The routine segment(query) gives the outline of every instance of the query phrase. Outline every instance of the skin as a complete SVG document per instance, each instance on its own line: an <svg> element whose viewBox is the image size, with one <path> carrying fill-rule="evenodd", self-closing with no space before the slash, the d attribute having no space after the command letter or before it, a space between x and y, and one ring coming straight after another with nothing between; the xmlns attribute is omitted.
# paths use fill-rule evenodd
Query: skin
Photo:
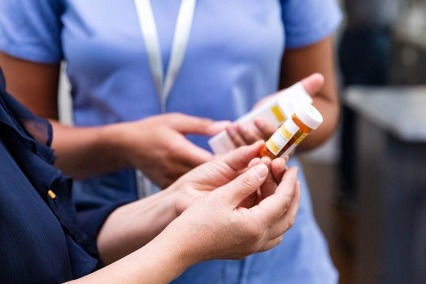
<svg viewBox="0 0 426 284"><path fill-rule="evenodd" d="M318 73L322 74L324 78L324 83L318 92L313 97L313 104L320 112L323 116L324 120L320 127L309 135L298 147L298 151L302 151L311 149L320 145L328 139L334 132L338 124L339 116L339 99L337 93L337 89L333 47L332 37L328 37L323 40L312 45L297 49L288 49L282 59L281 80L281 87L287 87L295 83L311 74Z"/></svg>
<svg viewBox="0 0 426 284"><path fill-rule="evenodd" d="M213 135L231 125L225 122L216 123L210 120L176 113L161 115L133 122L121 123L99 127L77 127L64 125L58 122L58 85L60 66L56 64L41 64L24 61L0 52L0 64L7 79L7 90L37 115L48 118L52 122L54 129L53 146L58 157L56 164L65 174L80 179L129 167L138 168L155 183L161 187L166 187L191 169L213 158L212 154L185 139L184 134ZM329 37L319 42L299 49L287 49L282 60L280 88L287 87L314 73L322 74L324 84L318 83L319 77L313 77L313 86L309 93L313 95L314 105L324 115L324 121L320 127L309 135L298 147L298 151L309 150L320 145L330 137L337 125L339 113L339 104L336 88L332 43L332 39ZM272 128L265 122L257 121L255 130L251 132L240 126L227 129L234 132L234 143L238 146L250 144L262 139L267 140L276 129ZM171 140L175 143L160 143Z"/></svg>
<svg viewBox="0 0 426 284"><path fill-rule="evenodd" d="M286 169L286 160L281 158L272 160L256 158L263 143L259 142L253 145L240 148L200 166L189 172L168 188L152 196L117 209L106 221L101 230L98 240L99 251L103 259L108 265L93 273L71 282L80 283L168 283L193 264L210 259L240 259L250 254L271 249L282 241L282 236L294 223L300 199L299 184L297 180L297 168ZM152 223L147 216L156 218L157 222Z"/></svg>
<svg viewBox="0 0 426 284"><path fill-rule="evenodd" d="M326 141L334 132L337 126L339 118L339 101L337 93L336 77L334 65L332 37L328 37L317 43L302 48L294 49L287 49L284 54L281 65L281 73L280 88L286 88L300 81L307 92L313 97L313 104L323 116L324 120L320 127L311 133L298 147L299 152L306 151L317 147ZM230 126L227 131L233 142L236 146L240 146L250 144L262 139L267 140L277 130L265 121L255 120L255 127L236 125ZM273 97L272 95L265 98L256 104L255 108Z"/></svg>
<svg viewBox="0 0 426 284"><path fill-rule="evenodd" d="M59 122L58 103L58 85L60 70L59 64L42 64L24 61L0 52L0 63L7 81L7 90L34 113L39 116L48 118L53 125L54 133L52 146L55 150L57 157L56 165L66 174L74 178L82 179L100 174L130 167L134 167L143 171L145 175L161 187L166 187L191 169L214 158L211 153L189 142L183 135L188 134L214 135L230 124L226 122L217 122L207 119L175 113L154 116L147 119L98 127L79 127L64 125Z"/></svg>

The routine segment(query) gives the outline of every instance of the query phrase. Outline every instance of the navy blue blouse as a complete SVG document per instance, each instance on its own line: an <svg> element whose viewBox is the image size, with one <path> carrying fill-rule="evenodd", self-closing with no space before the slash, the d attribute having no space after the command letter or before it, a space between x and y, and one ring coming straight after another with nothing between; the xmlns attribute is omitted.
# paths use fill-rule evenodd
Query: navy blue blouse
<svg viewBox="0 0 426 284"><path fill-rule="evenodd" d="M76 226L73 217L75 213L70 196L71 180L63 176L59 170L53 166L54 154L50 147L52 136L52 129L47 120L36 117L21 105L4 90L4 79L0 71L0 242L0 283L59 283L86 275L95 269L97 265L97 260L88 254L83 248L85 237Z"/></svg>

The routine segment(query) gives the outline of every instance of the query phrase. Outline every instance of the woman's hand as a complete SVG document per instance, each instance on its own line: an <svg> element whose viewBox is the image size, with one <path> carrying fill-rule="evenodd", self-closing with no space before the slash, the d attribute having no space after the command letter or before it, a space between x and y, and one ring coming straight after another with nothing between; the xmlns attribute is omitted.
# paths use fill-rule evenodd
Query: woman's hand
<svg viewBox="0 0 426 284"><path fill-rule="evenodd" d="M195 262L212 259L239 259L251 254L273 248L281 242L283 233L289 229L294 222L299 202L299 184L297 180L297 168L287 169L275 192L260 199L258 203L250 207L243 207L239 205L251 195L256 193L268 177L269 173L268 167L264 163L259 163L230 182L215 190L199 200L166 228L162 234L176 237L181 239L180 246L186 257Z"/></svg>
<svg viewBox="0 0 426 284"><path fill-rule="evenodd" d="M286 168L286 160L282 158L275 159L271 162L269 158L258 158L260 149L264 145L261 141L252 145L239 148L202 165L189 172L179 179L167 189L150 196L120 207L108 217L99 233L97 241L100 254L105 263L110 263L132 252L148 243L156 236L171 222L189 207L210 194L217 189L239 180L244 173L260 166L267 169L265 176L255 189L250 187L250 193L237 204L237 208L251 208L259 205L270 196L274 195L278 186L281 182Z"/></svg>
<svg viewBox="0 0 426 284"><path fill-rule="evenodd" d="M182 175L197 166L214 158L211 153L195 145L185 138L186 134L213 135L225 129L231 123L226 121L216 122L208 119L175 113L154 116L136 121L111 124L105 126L83 127L67 126L51 120L54 130L53 145L58 157L56 164L65 174L77 179L82 179L92 177L101 174L132 167L139 169L156 184L163 188L169 185Z"/></svg>
<svg viewBox="0 0 426 284"><path fill-rule="evenodd" d="M266 166L261 159L252 160L250 168L223 185L212 191L213 184L219 184L235 174L243 164L232 154L239 153L243 150L252 153L257 145L234 151L220 161L213 161L201 166L183 177L180 186L191 184L201 186L208 191L164 229L159 227L159 219L165 221L172 217L164 201L173 200L171 190L165 190L127 206L123 206L123 210L116 210L103 227L108 226L107 232L100 232L106 236L105 243L98 248L103 256L106 248L108 259L112 264L75 282L90 283L96 280L110 280L124 275L129 282L138 282L144 277L146 283L167 283L193 264L210 259L239 259L251 254L273 248L282 241L282 235L291 227L295 220L300 198L299 186L296 167L284 170L279 166L275 174L270 173L277 167L272 164ZM263 189L275 189L265 195L258 195L258 201L246 207L240 204ZM146 245L139 243L148 230L162 232ZM140 267L156 272L145 276ZM268 179L281 180L272 186L267 181ZM221 173L225 173L227 178L219 179ZM196 172L199 176L198 181L192 172ZM153 216L146 213L157 211ZM124 258L123 256L135 250L137 250ZM243 156L243 161L250 155ZM280 171L284 175L277 175ZM124 245L125 251L121 251Z"/></svg>
<svg viewBox="0 0 426 284"><path fill-rule="evenodd" d="M155 116L134 122L123 123L112 126L116 134L108 135L117 137L117 147L120 151L125 159L133 166L139 169L156 184L163 188L169 185L184 174L199 165L213 159L213 155L209 152L195 145L185 138L185 134L214 135L230 124L230 122L217 122L207 119L174 113Z"/></svg>
<svg viewBox="0 0 426 284"><path fill-rule="evenodd" d="M259 140L268 140L277 129L273 124L264 119L258 118L253 120L253 122L241 123L236 123L229 126L226 130L234 145L238 147L245 145L249 145ZM314 96L321 88L324 83L324 77L317 73L315 73L305 78L300 81L306 91L309 95ZM277 95L273 94L262 99L256 103L253 109L255 109L266 103L275 97Z"/></svg>
<svg viewBox="0 0 426 284"><path fill-rule="evenodd" d="M247 206L255 204L260 197L265 197L271 195L275 190L277 185L281 180L283 174L286 168L286 159L279 158L272 161L266 157L259 159L259 153L261 148L265 143L259 141L253 145L239 148L229 153L219 156L215 159L196 168L180 178L167 190L174 191L176 195L176 214L179 215L198 199L211 191L228 183L248 169L262 163L268 167L268 174L266 180L259 189L259 191L247 197L241 205Z"/></svg>

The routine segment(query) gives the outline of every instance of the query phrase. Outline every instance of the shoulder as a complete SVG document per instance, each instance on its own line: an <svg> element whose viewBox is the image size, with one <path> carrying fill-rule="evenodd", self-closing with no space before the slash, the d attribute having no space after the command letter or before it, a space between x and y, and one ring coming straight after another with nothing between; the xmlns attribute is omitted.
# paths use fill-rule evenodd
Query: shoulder
<svg viewBox="0 0 426 284"><path fill-rule="evenodd" d="M288 47L298 47L314 43L333 33L339 25L342 19L342 15L340 6L337 0L281 0L282 13L282 17L287 40L285 45Z"/></svg>
<svg viewBox="0 0 426 284"><path fill-rule="evenodd" d="M55 63L61 60L60 38L61 34L61 18L64 8L64 2L60 0L1 0L0 5L1 16L0 19L0 50L18 58L43 63Z"/></svg>

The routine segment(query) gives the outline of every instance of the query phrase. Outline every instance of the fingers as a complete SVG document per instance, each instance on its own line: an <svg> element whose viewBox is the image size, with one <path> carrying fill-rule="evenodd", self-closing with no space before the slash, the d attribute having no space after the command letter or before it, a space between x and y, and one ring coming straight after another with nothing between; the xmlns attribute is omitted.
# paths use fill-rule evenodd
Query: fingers
<svg viewBox="0 0 426 284"><path fill-rule="evenodd" d="M255 158L250 161L247 167L249 169L256 165L262 163L269 167L269 172L267 177L263 183L260 188L260 200L261 200L273 194L276 190L277 186L281 181L284 173L286 169L286 165L289 157L283 157L285 158L280 157L275 159L271 161L269 157L264 157L260 158Z"/></svg>
<svg viewBox="0 0 426 284"><path fill-rule="evenodd" d="M255 118L254 123L259 132L261 133L262 139L266 140L270 138L274 133L277 129L274 125L263 119L256 119Z"/></svg>
<svg viewBox="0 0 426 284"><path fill-rule="evenodd" d="M315 73L301 80L300 83L301 83L308 94L313 95L317 93L322 87L324 83L324 77L322 74L318 73Z"/></svg>
<svg viewBox="0 0 426 284"><path fill-rule="evenodd" d="M268 174L268 167L261 163L252 167L252 168L245 172L229 183L213 192L214 193L222 195L221 200L226 204L231 205L232 209L236 208L240 203L250 195L256 192L265 180Z"/></svg>
<svg viewBox="0 0 426 284"><path fill-rule="evenodd" d="M238 129L236 128L239 126L235 125L229 126L226 130L227 133L234 146L237 148L242 146L251 144L252 143L247 143L241 134L240 134Z"/></svg>
<svg viewBox="0 0 426 284"><path fill-rule="evenodd" d="M229 127L233 124L231 121L214 121L206 130L206 135L214 135L224 130Z"/></svg>
<svg viewBox="0 0 426 284"><path fill-rule="evenodd" d="M213 159L214 158L213 154L206 150L202 148L197 146L188 140L184 139L176 150L175 158L179 159L183 165L185 165L191 169L197 166Z"/></svg>
<svg viewBox="0 0 426 284"><path fill-rule="evenodd" d="M284 173L286 169L286 165L288 160L288 157L283 158L281 157L275 159L271 161L269 157L263 157L261 158L255 158L250 161L247 168L249 169L254 166L258 164L262 163L268 166L269 172L267 177L264 182L261 186L259 192L258 200L256 203L275 193L277 186L281 181ZM250 206L243 206L246 207L252 207ZM254 203L249 203L252 204Z"/></svg>
<svg viewBox="0 0 426 284"><path fill-rule="evenodd" d="M282 241L283 240L283 236L281 234L280 236L276 238L266 242L267 243L264 243L262 247L261 246L257 252L263 252L271 249L279 245Z"/></svg>
<svg viewBox="0 0 426 284"><path fill-rule="evenodd" d="M254 143L259 140L267 140L276 131L276 127L272 124L266 120L261 118L257 118L253 120L253 124L247 123L245 124L239 123L231 126L226 129L228 135L235 146L236 147L247 145Z"/></svg>
<svg viewBox="0 0 426 284"><path fill-rule="evenodd" d="M260 190L260 200L258 201L262 200L268 196L272 195L275 191L278 183L276 182L275 181L271 171L271 166L272 160L268 157L261 157L261 162L267 166L268 166L269 172L263 184L261 185Z"/></svg>
<svg viewBox="0 0 426 284"><path fill-rule="evenodd" d="M271 165L271 169L272 175L276 183L280 183L287 166L287 161L288 163L289 157L287 156L283 157L280 157L273 160L272 159Z"/></svg>
<svg viewBox="0 0 426 284"><path fill-rule="evenodd" d="M262 245L258 248L257 252L265 251L271 249L275 247L281 243L283 239L283 234L290 229L293 225L295 221L299 207L300 199L300 184L301 183L297 182L295 192L288 208L282 217L278 219L275 223L269 224L267 230L268 230L267 235L268 233L267 239L263 241Z"/></svg>
<svg viewBox="0 0 426 284"><path fill-rule="evenodd" d="M228 121L218 121L216 122L210 119L202 118L179 113L168 114L171 118L169 123L173 126L173 128L180 132L184 134L196 134L209 135L213 135L223 130L232 123Z"/></svg>
<svg viewBox="0 0 426 284"><path fill-rule="evenodd" d="M298 169L295 167L291 167L285 171L284 175L281 182L278 186L274 194L262 200L259 204L259 210L263 210L263 214L267 221L273 222L280 218L290 207L291 202L294 195L297 189L297 173Z"/></svg>
<svg viewBox="0 0 426 284"><path fill-rule="evenodd" d="M257 158L252 159L249 163L247 167L248 168L250 168L256 165L261 163L261 159L259 157L255 157Z"/></svg>
<svg viewBox="0 0 426 284"><path fill-rule="evenodd" d="M283 235L286 231L292 227L295 221L297 214L300 202L300 184L298 181L296 184L296 188L295 193L292 198L289 204L289 206L287 210L274 226L271 227L271 229L269 237L272 239L278 238Z"/></svg>
<svg viewBox="0 0 426 284"><path fill-rule="evenodd" d="M224 162L235 171L238 171L247 167L247 164L253 159L260 156L260 151L263 145L264 145L264 141L259 141L251 145L238 148L226 154L217 157Z"/></svg>

